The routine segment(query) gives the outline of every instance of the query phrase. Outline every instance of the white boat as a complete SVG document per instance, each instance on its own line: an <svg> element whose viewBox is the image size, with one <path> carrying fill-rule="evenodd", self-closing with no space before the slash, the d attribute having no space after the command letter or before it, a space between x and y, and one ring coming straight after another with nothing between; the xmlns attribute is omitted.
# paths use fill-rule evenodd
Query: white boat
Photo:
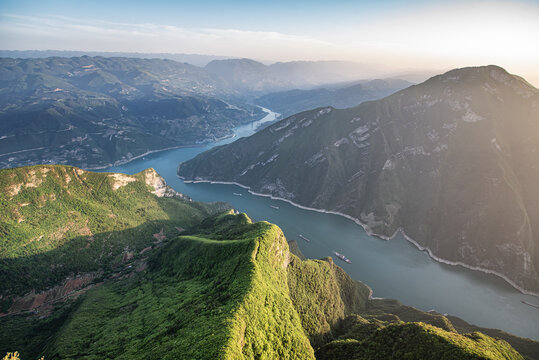
<svg viewBox="0 0 539 360"><path fill-rule="evenodd" d="M335 251L334 250L334 254L340 259L345 262L349 264L351 264L351 260L349 260L346 256Z"/></svg>
<svg viewBox="0 0 539 360"><path fill-rule="evenodd" d="M238 196L242 196L242 194L240 193L233 193L233 195Z"/></svg>
<svg viewBox="0 0 539 360"><path fill-rule="evenodd" d="M310 242L310 240L301 234L298 236L305 241L308 242Z"/></svg>
<svg viewBox="0 0 539 360"><path fill-rule="evenodd" d="M277 206L271 205L269 206L275 209L279 209L279 207Z"/></svg>

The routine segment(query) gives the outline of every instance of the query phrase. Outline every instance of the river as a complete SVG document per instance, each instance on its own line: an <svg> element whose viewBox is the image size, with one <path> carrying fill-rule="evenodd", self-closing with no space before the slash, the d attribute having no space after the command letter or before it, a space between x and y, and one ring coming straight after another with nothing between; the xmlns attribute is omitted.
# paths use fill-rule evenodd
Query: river
<svg viewBox="0 0 539 360"><path fill-rule="evenodd" d="M440 313L455 315L477 326L497 328L520 336L539 340L539 310L522 303L521 299L539 306L539 299L529 295L524 295L497 276L437 262L411 244L400 235L389 241L367 235L363 228L352 221L341 216L300 209L286 202L253 195L243 188L233 185L201 183L185 183L177 177L176 170L179 163L185 161L214 146L229 143L240 137L252 135L260 124L274 120L277 114L265 109L268 115L261 120L235 129L236 137L201 146L181 148L151 154L123 165L101 170L132 174L151 167L164 177L168 185L198 201L226 201L239 211L247 213L254 221L265 220L279 225L289 240L296 239L303 253L309 258L319 258L333 256L336 263L345 269L350 276L367 284L373 289L373 296L397 299L403 303L427 311L433 309ZM333 250L344 254L353 262L349 265L335 258ZM311 241L307 242L299 238L300 233Z"/></svg>

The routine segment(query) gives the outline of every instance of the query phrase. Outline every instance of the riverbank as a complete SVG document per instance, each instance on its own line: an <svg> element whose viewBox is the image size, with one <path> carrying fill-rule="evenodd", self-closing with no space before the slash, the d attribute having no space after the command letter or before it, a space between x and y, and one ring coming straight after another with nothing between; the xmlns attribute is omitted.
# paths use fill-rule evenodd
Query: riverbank
<svg viewBox="0 0 539 360"><path fill-rule="evenodd" d="M243 133L242 128L255 127L254 133L262 125L266 123L275 121L281 114L272 111L266 108L257 105L260 109L266 113L266 115L260 119L238 126L230 131L233 133L219 138L207 139L197 142L189 144L186 144L160 149L151 150L144 153L125 160L119 160L112 164L110 163L106 165L100 166L84 167L85 170L101 170L113 167L125 165L133 161L144 157L151 154L182 148L188 148L201 147L212 144L215 146L220 142L233 139L236 137L246 136Z"/></svg>
<svg viewBox="0 0 539 360"><path fill-rule="evenodd" d="M108 164L104 166L89 167L85 167L82 169L87 170L101 170L117 166L121 166L129 163L133 161L144 157L151 154L180 148L185 148L197 146L198 145L179 145L181 146L177 146L160 149L152 150L146 152L126 160L125 161L121 160L118 161L113 164Z"/></svg>
<svg viewBox="0 0 539 360"><path fill-rule="evenodd" d="M321 213L331 214L341 216L353 221L353 222L362 227L369 236L373 236L383 240L391 240L400 232L406 240L416 246L419 250L427 253L431 259L444 264L455 266L461 266L467 269L495 275L501 278L514 288L523 294L530 295L539 298L539 294L525 289L515 283L505 275L493 270L478 267L460 262L456 262L444 259L437 256L427 247L423 247L416 241L407 235L403 228L399 228L391 236L375 233L367 224L363 223L358 219L346 214L340 212L310 207L295 203L291 200L274 196L270 194L259 193L252 191L250 187L236 182L215 181L207 180L186 180L183 176L176 175L186 183L205 183L216 184L235 185L245 189L251 194L256 196L267 197L276 200L284 201L298 208L306 210L315 211Z"/></svg>

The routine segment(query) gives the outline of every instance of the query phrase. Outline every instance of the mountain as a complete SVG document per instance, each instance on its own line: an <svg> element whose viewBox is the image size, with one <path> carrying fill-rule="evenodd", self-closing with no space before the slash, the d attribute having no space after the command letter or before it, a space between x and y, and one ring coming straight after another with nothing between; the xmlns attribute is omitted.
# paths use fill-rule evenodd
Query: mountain
<svg viewBox="0 0 539 360"><path fill-rule="evenodd" d="M289 89L295 87L294 83L284 78L273 72L271 68L259 62L249 59L228 59L224 60L213 60L204 67L208 72L222 78L229 83L232 88L244 94L252 92L259 94L285 89Z"/></svg>
<svg viewBox="0 0 539 360"><path fill-rule="evenodd" d="M344 214L363 224L367 230L388 239L400 228L421 249L425 249L438 260L497 273L522 290L539 294L539 156L539 91L524 80L495 65L453 70L401 91L381 100L366 102L354 108L339 110L330 107L304 112L285 119L252 136L208 151L180 165L178 174L187 180L236 182L250 187L252 191L289 200L300 205Z"/></svg>
<svg viewBox="0 0 539 360"><path fill-rule="evenodd" d="M340 61L302 61L280 62L268 65L249 59L226 59L222 60L213 60L204 67L209 72L226 80L233 89L251 98L273 92L287 91L295 89L307 89L333 83L349 82L380 75L384 73L371 66L359 63Z"/></svg>
<svg viewBox="0 0 539 360"><path fill-rule="evenodd" d="M217 212L229 208L224 204L205 204L197 203L166 186L164 179L152 169L133 175L88 172L74 167L55 165L40 165L28 167L0 170L0 264L0 292L1 296L21 296L33 291L37 292L59 285L67 279L86 273L96 275L100 272L106 273L121 265L125 257L131 257L148 247L156 246L169 236L178 233L177 228L186 228ZM1 310L6 310L7 304L3 300Z"/></svg>
<svg viewBox="0 0 539 360"><path fill-rule="evenodd" d="M203 67L212 60L220 60L230 58L226 56L193 54L171 53L151 53L129 52L111 52L89 51L47 50L0 50L0 57L19 58L38 58L61 57L80 57L84 56L97 57L119 57L132 58L155 59L167 59L202 67Z"/></svg>
<svg viewBox="0 0 539 360"><path fill-rule="evenodd" d="M332 83L339 83L361 79L366 79L381 75L385 73L381 67L376 65L347 61L291 61L287 62L278 62L268 65L272 71L282 77L297 84L322 85Z"/></svg>
<svg viewBox="0 0 539 360"><path fill-rule="evenodd" d="M246 104L225 81L208 73L202 68L169 60L89 57L73 58L19 59L0 58L0 168L43 163L58 163L75 165L87 168L103 167L127 161L148 152L206 141L231 135L234 126L261 118L264 113L258 107Z"/></svg>
<svg viewBox="0 0 539 360"><path fill-rule="evenodd" d="M524 359L508 342L479 333L471 326L472 333L460 333L445 316L405 307L392 300L369 300L370 288L353 280L329 258L321 260L302 260L290 252L284 235L277 226L264 222L253 223L247 215L223 210L223 204L199 204L167 187L160 176L150 169L134 175L89 172L67 166L35 166L0 171L3 191L2 212L12 215L2 223L3 252L0 272L3 276L1 298L4 305L9 300L8 313L0 316L3 334L0 338L0 353L18 350L22 358L73 359L109 358L124 359L252 359L256 358L325 359L343 359L354 353L364 359L393 358L439 358L440 353L449 359ZM12 297L15 290L23 290L13 276L42 281L51 287L51 274L69 274L62 286L34 290L23 297ZM526 353L536 351L539 343L500 332L499 336L517 344ZM10 262L27 262L38 268L30 275L30 268L10 267ZM65 217L74 220L65 224Z"/></svg>
<svg viewBox="0 0 539 360"><path fill-rule="evenodd" d="M279 113L286 117L287 116L318 107L329 106L337 108L346 108L355 106L365 101L380 99L412 85L412 83L398 79L378 79L363 82L349 86L333 88L319 88L307 90L298 89L268 94L257 98L254 102Z"/></svg>

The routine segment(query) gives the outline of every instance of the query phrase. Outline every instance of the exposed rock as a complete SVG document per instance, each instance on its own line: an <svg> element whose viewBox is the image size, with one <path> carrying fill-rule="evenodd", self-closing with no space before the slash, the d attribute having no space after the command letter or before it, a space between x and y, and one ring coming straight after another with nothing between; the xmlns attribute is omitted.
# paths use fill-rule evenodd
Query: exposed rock
<svg viewBox="0 0 539 360"><path fill-rule="evenodd" d="M118 173L114 173L116 174L110 174L109 176L113 179L112 188L114 190L116 190L128 184L129 183L136 181L136 178L132 176Z"/></svg>

